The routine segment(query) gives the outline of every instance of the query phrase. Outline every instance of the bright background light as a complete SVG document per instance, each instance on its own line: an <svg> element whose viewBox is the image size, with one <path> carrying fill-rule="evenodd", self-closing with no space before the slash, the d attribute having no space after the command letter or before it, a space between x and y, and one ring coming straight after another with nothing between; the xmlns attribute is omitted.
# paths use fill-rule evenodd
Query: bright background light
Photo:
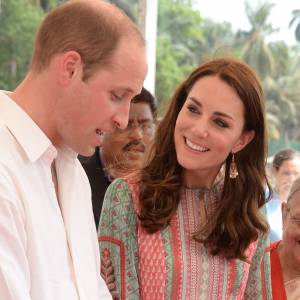
<svg viewBox="0 0 300 300"><path fill-rule="evenodd" d="M220 21L218 22L226 21L232 24L233 29L242 29L247 30L250 28L245 11L245 5L243 0L228 0L224 1L218 0L199 0L194 7L200 10L202 17L208 17L215 21ZM289 44L295 44L294 28L289 28L289 23L292 18L292 11L295 9L299 9L299 1L293 0L274 0L270 2L275 4L274 5L269 18L269 22L272 23L274 28L279 28L279 32L273 34L270 40L283 40ZM250 5L255 7L257 1L251 0Z"/></svg>

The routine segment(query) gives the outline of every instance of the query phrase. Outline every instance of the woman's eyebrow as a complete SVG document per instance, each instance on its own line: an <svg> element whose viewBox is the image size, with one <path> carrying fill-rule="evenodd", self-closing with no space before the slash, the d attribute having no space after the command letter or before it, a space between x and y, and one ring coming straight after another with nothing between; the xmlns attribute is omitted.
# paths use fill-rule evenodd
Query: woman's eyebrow
<svg viewBox="0 0 300 300"><path fill-rule="evenodd" d="M233 120L233 117L225 113L216 111L217 112L214 112L215 115L227 118ZM195 104L200 107L202 107L202 105L200 101L194 97L188 97L188 99L192 101Z"/></svg>

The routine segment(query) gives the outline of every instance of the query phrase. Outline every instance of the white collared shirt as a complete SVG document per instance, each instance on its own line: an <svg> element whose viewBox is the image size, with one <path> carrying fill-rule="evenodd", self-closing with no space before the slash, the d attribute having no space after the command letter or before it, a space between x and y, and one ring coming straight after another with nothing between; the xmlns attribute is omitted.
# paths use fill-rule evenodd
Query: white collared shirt
<svg viewBox="0 0 300 300"><path fill-rule="evenodd" d="M77 159L76 153L69 149L56 149L44 133L22 109L4 93L0 91L0 300L101 300L112 299L100 274L100 262L96 231L92 211L90 187L85 173ZM56 195L51 173L51 164L55 160L57 174L59 203Z"/></svg>

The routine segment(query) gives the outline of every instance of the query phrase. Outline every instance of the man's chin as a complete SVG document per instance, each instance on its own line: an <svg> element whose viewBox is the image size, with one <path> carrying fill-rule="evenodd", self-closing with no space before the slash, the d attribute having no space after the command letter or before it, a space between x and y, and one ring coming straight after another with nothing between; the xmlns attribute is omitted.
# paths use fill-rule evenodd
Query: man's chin
<svg viewBox="0 0 300 300"><path fill-rule="evenodd" d="M142 161L144 154L143 152L135 151L128 151L125 156L125 159L129 160Z"/></svg>
<svg viewBox="0 0 300 300"><path fill-rule="evenodd" d="M86 148L78 150L77 153L82 156L89 157L93 155L95 152L95 148L97 147L88 147L90 148Z"/></svg>

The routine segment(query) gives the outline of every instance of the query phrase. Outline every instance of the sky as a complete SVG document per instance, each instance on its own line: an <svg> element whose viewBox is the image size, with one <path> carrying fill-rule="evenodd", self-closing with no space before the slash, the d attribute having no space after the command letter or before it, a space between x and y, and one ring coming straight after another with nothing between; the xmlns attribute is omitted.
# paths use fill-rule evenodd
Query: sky
<svg viewBox="0 0 300 300"><path fill-rule="evenodd" d="M244 0L198 0L196 6L200 10L202 17L208 17L216 21L226 21L232 23L233 29L244 29L246 30L250 28L245 12L244 5ZM271 40L284 40L286 43L291 44L295 43L294 30L294 26L289 30L289 23L292 18L292 10L296 9L300 9L300 0L274 0L269 2L276 4L273 8L269 20L271 24L272 22L274 28L278 28L281 30L274 34L271 38ZM253 4L257 3L257 0L250 0Z"/></svg>

